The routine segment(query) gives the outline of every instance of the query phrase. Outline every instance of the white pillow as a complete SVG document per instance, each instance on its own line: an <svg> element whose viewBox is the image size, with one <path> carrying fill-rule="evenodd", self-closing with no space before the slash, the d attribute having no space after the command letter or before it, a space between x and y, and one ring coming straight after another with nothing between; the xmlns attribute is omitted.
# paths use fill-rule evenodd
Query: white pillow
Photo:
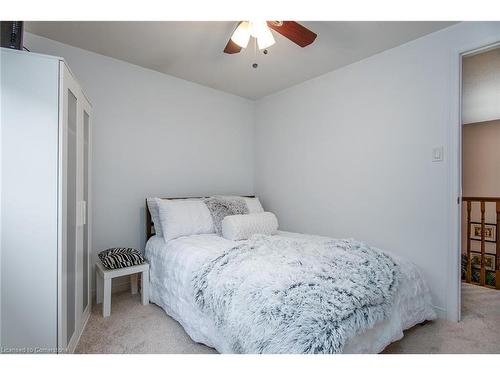
<svg viewBox="0 0 500 375"><path fill-rule="evenodd" d="M157 199L159 215L163 236L166 242L179 237L197 234L206 234L215 232L215 230L211 214L204 202L200 200L186 200L182 199L176 200L167 200Z"/></svg>
<svg viewBox="0 0 500 375"><path fill-rule="evenodd" d="M162 199L159 198L147 198L147 202L148 208L150 212L152 221L153 221L155 231L155 235L159 237L163 237L159 215L158 205L158 201Z"/></svg>
<svg viewBox="0 0 500 375"><path fill-rule="evenodd" d="M242 198L246 203L250 214L255 213L260 213L264 212L264 210L258 197L252 197L232 196L217 195L214 197L226 198L224 199L238 198Z"/></svg>
<svg viewBox="0 0 500 375"><path fill-rule="evenodd" d="M278 228L278 221L275 215L270 212L263 212L261 213L256 213L244 215L230 215L225 217L222 222L222 233L223 237L232 240L241 240L250 238L254 234L263 234L270 235L275 234Z"/></svg>
<svg viewBox="0 0 500 375"><path fill-rule="evenodd" d="M247 197L243 197L247 205L250 214L257 213L262 213L265 211L264 210L258 197L251 198Z"/></svg>

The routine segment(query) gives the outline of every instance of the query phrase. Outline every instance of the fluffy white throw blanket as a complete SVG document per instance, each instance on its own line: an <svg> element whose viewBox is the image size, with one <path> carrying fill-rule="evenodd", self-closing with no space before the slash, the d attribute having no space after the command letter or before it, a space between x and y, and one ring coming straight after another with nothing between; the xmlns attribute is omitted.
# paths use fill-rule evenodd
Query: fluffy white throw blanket
<svg viewBox="0 0 500 375"><path fill-rule="evenodd" d="M348 339L372 327L389 316L400 276L399 268L392 258L380 251L355 240L341 240L295 239L279 236L254 235L251 240L233 248L202 267L194 277L193 282L195 300L204 311L211 316L220 332L231 344L233 353L339 353Z"/></svg>

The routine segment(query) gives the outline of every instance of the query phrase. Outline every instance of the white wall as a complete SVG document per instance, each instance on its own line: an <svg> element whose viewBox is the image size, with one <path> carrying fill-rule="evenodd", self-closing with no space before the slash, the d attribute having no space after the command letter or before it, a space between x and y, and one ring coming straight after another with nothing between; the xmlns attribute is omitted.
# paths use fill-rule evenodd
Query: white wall
<svg viewBox="0 0 500 375"><path fill-rule="evenodd" d="M488 121L500 119L500 46L489 51L465 57L463 61L463 122L464 124Z"/></svg>
<svg viewBox="0 0 500 375"><path fill-rule="evenodd" d="M145 198L149 196L193 196L220 193L252 194L254 189L253 142L253 102L248 100L150 70L27 33L25 37L25 46L32 51L64 57L92 102L94 112L92 141L93 153L92 169L93 209L93 253L113 246L128 246L143 249L145 242Z"/></svg>
<svg viewBox="0 0 500 375"><path fill-rule="evenodd" d="M463 127L463 192L464 196L477 197L500 197L500 118L497 120L465 125ZM500 74L500 66L497 74ZM498 88L500 89L500 82Z"/></svg>
<svg viewBox="0 0 500 375"><path fill-rule="evenodd" d="M457 156L449 152L451 146L458 147L458 142L451 137L458 131L458 53L500 39L500 23L462 23L350 65L262 99L256 104L256 192L261 198L265 207L278 215L281 229L343 237L353 237L409 258L419 266L432 289L433 302L442 314L454 319L458 310L451 301L458 300L458 264L456 281L447 279L449 262L458 261L458 248L455 261L450 255L455 219L458 228L458 210L453 204L452 189L457 172L450 163ZM432 147L444 146L445 162L431 162ZM450 299L453 287L457 295Z"/></svg>

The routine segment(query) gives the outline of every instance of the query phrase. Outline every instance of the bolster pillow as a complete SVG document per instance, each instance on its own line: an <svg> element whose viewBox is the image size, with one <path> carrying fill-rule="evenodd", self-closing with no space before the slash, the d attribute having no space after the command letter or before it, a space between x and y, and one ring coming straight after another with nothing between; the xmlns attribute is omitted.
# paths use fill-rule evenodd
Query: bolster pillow
<svg viewBox="0 0 500 375"><path fill-rule="evenodd" d="M230 215L225 217L222 222L222 234L224 238L232 240L242 240L250 238L254 234L261 234L270 235L275 234L278 228L278 221L275 215L270 212L263 212L261 213L257 213L241 215Z"/></svg>

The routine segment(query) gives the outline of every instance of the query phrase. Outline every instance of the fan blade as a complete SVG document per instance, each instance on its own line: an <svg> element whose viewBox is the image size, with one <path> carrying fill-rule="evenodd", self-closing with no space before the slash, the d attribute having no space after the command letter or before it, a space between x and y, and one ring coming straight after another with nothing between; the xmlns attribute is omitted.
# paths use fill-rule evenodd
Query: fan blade
<svg viewBox="0 0 500 375"><path fill-rule="evenodd" d="M239 53L240 52L242 48L231 40L230 38L224 50L224 53L231 54Z"/></svg>
<svg viewBox="0 0 500 375"><path fill-rule="evenodd" d="M268 27L279 33L287 38L301 47L305 47L313 42L316 38L317 34L311 31L298 23L294 21L282 21L281 25L272 21L267 22Z"/></svg>

